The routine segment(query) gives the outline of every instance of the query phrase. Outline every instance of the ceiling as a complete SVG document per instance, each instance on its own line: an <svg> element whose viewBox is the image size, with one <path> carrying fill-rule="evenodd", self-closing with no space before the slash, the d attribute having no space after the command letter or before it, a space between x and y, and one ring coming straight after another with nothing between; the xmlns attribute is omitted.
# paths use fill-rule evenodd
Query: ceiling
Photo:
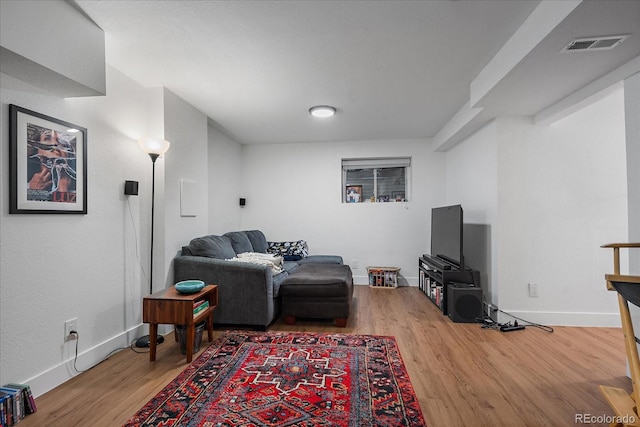
<svg viewBox="0 0 640 427"><path fill-rule="evenodd" d="M243 144L422 138L436 138L445 147L498 115L534 115L640 55L640 1L569 1L559 2L478 0L412 1L111 1L77 0L72 3L105 31L107 63L146 87L165 87L208 116L212 124ZM616 49L594 52L558 53L575 38L631 33ZM334 105L339 112L332 119L313 119L307 109L316 104Z"/></svg>

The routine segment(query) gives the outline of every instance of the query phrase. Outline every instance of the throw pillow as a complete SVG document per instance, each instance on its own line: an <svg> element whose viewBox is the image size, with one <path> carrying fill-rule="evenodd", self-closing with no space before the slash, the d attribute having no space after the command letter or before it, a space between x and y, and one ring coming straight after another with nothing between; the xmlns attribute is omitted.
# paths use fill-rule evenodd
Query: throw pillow
<svg viewBox="0 0 640 427"><path fill-rule="evenodd" d="M285 260L299 260L308 256L308 247L306 241L302 240L297 241L273 242L269 242L269 246L267 252L279 255L285 257Z"/></svg>

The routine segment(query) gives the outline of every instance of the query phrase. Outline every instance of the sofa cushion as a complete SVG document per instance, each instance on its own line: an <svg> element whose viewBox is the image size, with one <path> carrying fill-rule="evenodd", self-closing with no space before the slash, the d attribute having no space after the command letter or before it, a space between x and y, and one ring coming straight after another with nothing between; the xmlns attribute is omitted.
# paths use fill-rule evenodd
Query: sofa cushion
<svg viewBox="0 0 640 427"><path fill-rule="evenodd" d="M254 252L253 247L245 231L236 231L234 232L229 232L224 234L224 236L228 237L235 252L234 256L238 254L249 252Z"/></svg>
<svg viewBox="0 0 640 427"><path fill-rule="evenodd" d="M282 272L278 274L273 276L273 297L275 298L279 296L280 286L283 281L289 276L289 272L283 271Z"/></svg>
<svg viewBox="0 0 640 427"><path fill-rule="evenodd" d="M294 261L289 261L285 260L282 264L283 265L283 269L289 273L290 274L296 270L299 266L299 263Z"/></svg>
<svg viewBox="0 0 640 427"><path fill-rule="evenodd" d="M245 232L247 236L250 241L253 248L253 252L267 253L268 245L265 235L259 230L250 230Z"/></svg>
<svg viewBox="0 0 640 427"><path fill-rule="evenodd" d="M309 263L326 264L343 264L343 259L341 256L333 255L311 255L307 257L296 262L300 265Z"/></svg>
<svg viewBox="0 0 640 427"><path fill-rule="evenodd" d="M222 236L211 235L197 238L190 241L189 250L194 256L198 256L221 259L229 259L235 257L236 254L230 240L227 236Z"/></svg>
<svg viewBox="0 0 640 427"><path fill-rule="evenodd" d="M351 298L353 290L353 281L351 269L348 265L324 264L305 264L300 266L297 270L289 275L281 284L279 291L283 297L315 297L319 298L328 297L346 297Z"/></svg>

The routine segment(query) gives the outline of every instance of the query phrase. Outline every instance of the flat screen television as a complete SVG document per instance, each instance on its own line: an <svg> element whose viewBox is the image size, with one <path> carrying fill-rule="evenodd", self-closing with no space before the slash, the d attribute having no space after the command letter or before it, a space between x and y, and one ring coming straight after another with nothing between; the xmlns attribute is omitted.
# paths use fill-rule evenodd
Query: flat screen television
<svg viewBox="0 0 640 427"><path fill-rule="evenodd" d="M461 205L454 205L432 208L431 227L431 255L446 261L462 269L464 268L463 245L463 210Z"/></svg>

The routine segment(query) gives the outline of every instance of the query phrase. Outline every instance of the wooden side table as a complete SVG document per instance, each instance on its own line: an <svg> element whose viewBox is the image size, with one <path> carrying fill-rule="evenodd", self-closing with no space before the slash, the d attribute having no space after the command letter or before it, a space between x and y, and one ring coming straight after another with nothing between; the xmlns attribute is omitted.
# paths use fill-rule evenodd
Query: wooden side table
<svg viewBox="0 0 640 427"><path fill-rule="evenodd" d="M192 294L180 294L173 286L167 289L156 292L143 298L143 323L149 323L150 353L150 361L154 361L156 357L157 329L158 324L186 325L186 359L188 363L192 361L194 344L195 325L206 318L209 343L213 340L213 312L218 303L218 293L216 285L207 285L200 292ZM208 299L209 307L194 317L193 312L195 302Z"/></svg>

